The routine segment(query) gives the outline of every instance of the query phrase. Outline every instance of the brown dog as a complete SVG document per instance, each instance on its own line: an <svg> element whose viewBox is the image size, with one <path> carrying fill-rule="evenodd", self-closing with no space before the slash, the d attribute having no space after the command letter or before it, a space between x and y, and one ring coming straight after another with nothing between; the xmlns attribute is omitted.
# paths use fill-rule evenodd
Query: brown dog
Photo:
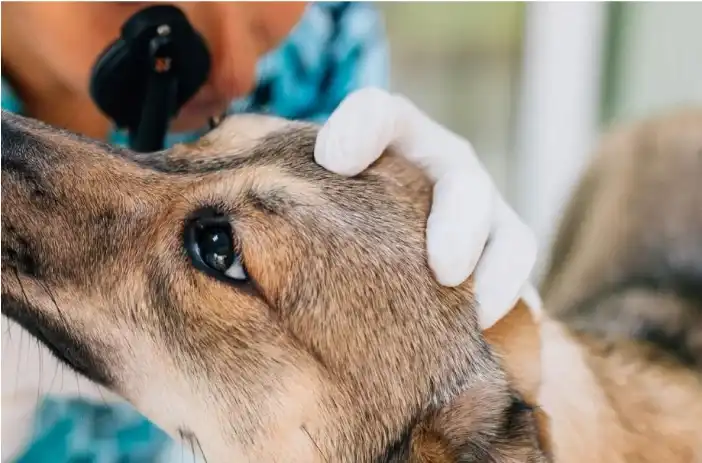
<svg viewBox="0 0 702 463"><path fill-rule="evenodd" d="M702 432L695 429L695 417L702 416L702 387L693 368L645 355L651 350L631 340L606 350L595 333L572 334L565 326L544 318L538 325L523 302L484 335L479 332L469 283L454 289L439 287L426 265L424 230L431 189L421 173L398 157L388 155L359 177L343 180L312 162L316 127L254 116L233 117L195 146L181 146L156 155L138 155L52 129L34 121L2 113L2 308L79 372L115 390L172 435L196 439L208 461L306 462L344 461L413 462L544 461L553 453L558 461L693 461ZM623 374L633 385L621 384Z"/></svg>
<svg viewBox="0 0 702 463"><path fill-rule="evenodd" d="M573 408L555 404L548 411L554 423L552 441L563 449L560 455L592 455L578 461L685 462L702 461L702 330L702 110L689 110L672 113L613 131L606 137L574 195L553 248L551 264L541 290L547 313L571 331L568 342L580 344L581 365L557 358L556 348L548 349L548 334L544 334L544 384L554 383L540 392L545 409L555 396L561 383ZM574 367L581 380L575 381Z"/></svg>
<svg viewBox="0 0 702 463"><path fill-rule="evenodd" d="M208 461L296 462L329 461L541 461L533 411L513 388L479 331L469 284L455 290L438 286L428 269L424 241L430 186L417 171L391 155L357 178L346 179L327 172L312 161L316 127L257 117L234 117L195 146L181 146L162 154L141 156L55 130L28 119L2 113L2 198L3 313L17 320L76 370L120 393L168 433L197 439Z"/></svg>

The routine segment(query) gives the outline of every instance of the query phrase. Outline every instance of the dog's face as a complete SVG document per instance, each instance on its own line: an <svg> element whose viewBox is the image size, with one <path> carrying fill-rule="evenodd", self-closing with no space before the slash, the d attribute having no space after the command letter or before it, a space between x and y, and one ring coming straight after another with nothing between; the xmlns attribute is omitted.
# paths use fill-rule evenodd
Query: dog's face
<svg viewBox="0 0 702 463"><path fill-rule="evenodd" d="M416 169L389 155L362 176L344 180L316 165L312 155L317 128L275 119L251 116L233 117L197 144L150 155L136 155L2 112L2 310L32 332L78 371L120 393L151 419L173 435L196 436L209 459L265 461L370 461L388 456L422 418L466 390L480 391L489 404L480 412L490 430L500 428L511 400L508 384L477 328L469 285L454 290L439 287L426 265L424 234L431 187Z"/></svg>

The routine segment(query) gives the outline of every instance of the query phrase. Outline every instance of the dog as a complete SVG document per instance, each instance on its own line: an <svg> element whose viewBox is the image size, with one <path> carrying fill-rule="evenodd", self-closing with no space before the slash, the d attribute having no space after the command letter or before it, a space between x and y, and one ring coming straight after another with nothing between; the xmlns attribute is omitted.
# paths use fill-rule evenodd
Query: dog
<svg viewBox="0 0 702 463"><path fill-rule="evenodd" d="M36 121L2 113L2 260L2 312L22 325L76 371L120 394L169 434L195 440L208 461L304 462L349 461L448 461L467 458L502 461L545 461L539 443L534 409L515 388L479 331L470 283L456 289L440 287L428 269L424 238L431 184L398 157L387 156L364 174L348 180L324 170L312 160L317 127L257 116L232 117L195 145L180 146L160 154L139 155L45 126Z"/></svg>
<svg viewBox="0 0 702 463"><path fill-rule="evenodd" d="M696 423L702 411L702 188L698 187L702 172L702 110L681 109L611 130L602 141L565 210L552 250L547 272L540 289L546 314L554 326L567 327L570 343L579 345L581 383L591 384L586 395L571 389L569 401L580 401L569 412L554 405L548 413L553 421L568 425L554 426L552 438L569 456L581 452L593 458L579 461L676 462L702 462L702 433ZM573 375L572 366L559 372L556 367L559 360L553 348L553 385L558 375ZM554 387L553 392L541 391L545 406L557 393ZM543 382L549 384L549 366L545 366Z"/></svg>
<svg viewBox="0 0 702 463"><path fill-rule="evenodd" d="M207 461L396 462L694 461L701 453L702 432L694 425L702 410L700 373L648 340L631 337L614 341L563 316L570 302L579 300L578 283L548 283L583 265L589 247L570 245L580 213L569 214L555 249L569 256L561 270L556 258L544 289L546 308L540 312L531 301L521 300L507 316L481 334L470 280L457 288L443 288L433 280L426 262L424 231L432 189L421 171L391 152L354 179L338 177L313 163L316 126L260 116L233 116L197 143L154 154L133 153L2 112L2 309L75 370L118 393L171 435L196 442ZM651 156L669 156L672 164L691 156L662 149ZM594 164L593 171L615 162L617 152ZM611 309L621 303L602 299Z"/></svg>

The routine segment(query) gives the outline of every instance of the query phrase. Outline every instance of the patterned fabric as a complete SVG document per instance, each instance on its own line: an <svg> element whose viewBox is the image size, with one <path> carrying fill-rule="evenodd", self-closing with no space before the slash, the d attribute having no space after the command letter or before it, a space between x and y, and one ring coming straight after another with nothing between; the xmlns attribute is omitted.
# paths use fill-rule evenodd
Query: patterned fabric
<svg viewBox="0 0 702 463"><path fill-rule="evenodd" d="M97 404L77 399L65 400L46 398L42 403L35 419L35 428L31 446L27 450L17 461L18 463L43 462L98 463L128 463L151 462L156 461L158 452L167 447L170 439L165 433L135 412L131 406L119 404Z"/></svg>
<svg viewBox="0 0 702 463"><path fill-rule="evenodd" d="M370 3L320 2L310 4L301 20L281 46L263 57L257 67L258 85L250 95L232 103L229 113L248 112L269 113L288 118L323 122L350 91L367 86L388 87L388 53L381 16ZM47 397L37 411L33 441L16 461L20 463L135 463L139 462L184 463L196 460L190 452L174 442L130 407L98 405L79 400L61 400ZM3 78L2 85L2 109L22 113L22 103ZM168 135L166 145L197 139L203 132ZM127 135L120 131L113 131L108 139L115 144L126 145Z"/></svg>

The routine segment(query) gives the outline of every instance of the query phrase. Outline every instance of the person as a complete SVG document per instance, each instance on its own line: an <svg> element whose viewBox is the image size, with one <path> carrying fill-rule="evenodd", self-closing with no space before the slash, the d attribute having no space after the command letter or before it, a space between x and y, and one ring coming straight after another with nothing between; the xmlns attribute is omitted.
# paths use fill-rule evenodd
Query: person
<svg viewBox="0 0 702 463"><path fill-rule="evenodd" d="M207 120L226 109L228 113L255 111L323 123L315 149L315 160L324 167L343 176L360 173L391 146L424 168L435 183L433 203L427 227L428 263L441 284L454 287L473 275L480 306L480 322L486 327L498 320L528 288L527 279L535 258L535 244L530 232L502 199L472 149L470 143L437 124L402 97L388 93L388 50L380 14L371 4L342 2L294 3L236 3L176 2L207 42L212 56L212 68L207 83L176 117L165 145L196 139L206 132ZM2 109L24 114L87 136L125 145L128 134L112 128L109 119L101 114L88 93L90 70L100 52L117 37L123 21L145 6L145 2L50 2L2 4ZM46 397L37 409L31 439L15 461L184 461L180 449L136 412L116 405L72 398ZM463 205L471 197L470 208Z"/></svg>

